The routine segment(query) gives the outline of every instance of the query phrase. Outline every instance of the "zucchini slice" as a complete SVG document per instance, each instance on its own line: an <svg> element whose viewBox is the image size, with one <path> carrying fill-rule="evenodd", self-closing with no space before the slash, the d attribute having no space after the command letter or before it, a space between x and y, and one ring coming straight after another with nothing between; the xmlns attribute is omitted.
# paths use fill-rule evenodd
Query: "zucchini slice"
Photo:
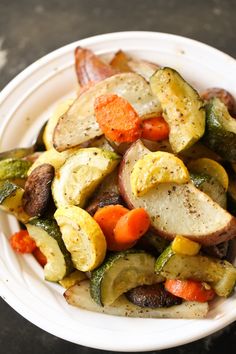
<svg viewBox="0 0 236 354"><path fill-rule="evenodd" d="M227 205L227 195L224 188L221 183L213 177L210 176L206 174L201 174L191 173L190 176L192 183L200 190L206 194L215 202L219 204L222 208L226 209Z"/></svg>
<svg viewBox="0 0 236 354"><path fill-rule="evenodd" d="M122 295L110 305L101 306L94 302L89 293L90 290L89 281L84 281L79 284L71 287L63 294L67 302L71 305L90 311L102 313L109 315L121 316L125 317L148 318L193 318L202 318L206 317L208 310L209 306L207 302L203 303L195 302L191 302L187 301L179 305L172 306L168 308L159 308L153 309L149 308L145 308L145 310L141 307L131 303L127 299L124 294Z"/></svg>
<svg viewBox="0 0 236 354"><path fill-rule="evenodd" d="M214 98L206 107L206 130L203 139L205 144L223 158L231 162L236 163L236 121L229 113L226 106L218 99Z"/></svg>
<svg viewBox="0 0 236 354"><path fill-rule="evenodd" d="M11 158L7 158L9 159L0 160L0 180L4 180L21 179L27 178L27 172L30 167L32 163L26 160Z"/></svg>
<svg viewBox="0 0 236 354"><path fill-rule="evenodd" d="M180 75L178 72L171 68L165 67L164 68L157 70L150 80L151 89L158 98L161 104L163 110L163 114L165 119L169 125L170 129L170 133L169 138L171 146L174 152L178 153L188 148L201 138L204 133L205 127L205 111L203 106L203 102L196 90L191 87Z"/></svg>
<svg viewBox="0 0 236 354"><path fill-rule="evenodd" d="M86 149L81 149L66 160L65 164L58 170L52 185L52 194L57 207L62 207L66 205L74 205L82 207L85 203L87 199L94 191L97 186L104 178L106 176L114 170L120 160L119 156L115 153L97 148L84 148Z"/></svg>
<svg viewBox="0 0 236 354"><path fill-rule="evenodd" d="M176 254L170 245L158 258L155 265L155 270L157 274L169 279L192 279L210 283L218 295L226 297L230 295L236 283L236 268L231 263L216 258L199 255L191 256Z"/></svg>
<svg viewBox="0 0 236 354"><path fill-rule="evenodd" d="M17 219L23 223L27 222L30 218L30 216L23 210L22 199L22 198L24 191L22 188L15 184L9 181L5 181L0 183L0 208L4 211L14 215Z"/></svg>
<svg viewBox="0 0 236 354"><path fill-rule="evenodd" d="M127 291L140 285L150 285L159 282L164 279L156 275L154 271L155 259L153 256L141 250L129 250L112 254L107 258L101 267L92 272L90 292L91 296L95 302L102 306L112 304L119 296Z"/></svg>
<svg viewBox="0 0 236 354"><path fill-rule="evenodd" d="M32 219L26 226L29 233L31 237L35 240L36 244L40 249L47 259L47 263L44 268L44 272L45 280L56 282L60 281L62 279L73 270L73 266L70 255L66 248L64 244L60 230L55 220L51 219Z"/></svg>

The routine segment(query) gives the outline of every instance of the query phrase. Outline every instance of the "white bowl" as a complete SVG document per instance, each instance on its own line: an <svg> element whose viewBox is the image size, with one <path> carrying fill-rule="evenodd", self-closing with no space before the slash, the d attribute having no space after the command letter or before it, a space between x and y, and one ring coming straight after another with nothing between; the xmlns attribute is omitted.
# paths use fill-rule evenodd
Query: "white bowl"
<svg viewBox="0 0 236 354"><path fill-rule="evenodd" d="M146 32L122 32L93 37L70 44L53 52L34 63L15 78L2 92L0 96L0 110L1 124L0 128L1 150L30 145L36 135L43 122L47 120L57 102L67 97L75 97L76 83L73 52L77 45L91 48L98 54L109 56L117 50L122 49L134 56L141 57L166 66L175 67L195 88L202 89L213 86L227 88L236 98L236 61L227 55L204 44L185 38L169 34ZM31 255L19 256L12 251L6 237L2 236L0 240L0 294L17 312L36 325L52 334L72 342L91 347L102 349L120 351L144 351L161 349L176 346L193 341L208 335L224 327L236 319L236 294L228 299L217 300L212 307L207 318L202 320L160 319L139 319L115 317L84 311L68 305L62 296L63 290L60 286L43 281L43 271ZM18 225L14 218L1 213L0 217L1 229L8 236L17 230Z"/></svg>

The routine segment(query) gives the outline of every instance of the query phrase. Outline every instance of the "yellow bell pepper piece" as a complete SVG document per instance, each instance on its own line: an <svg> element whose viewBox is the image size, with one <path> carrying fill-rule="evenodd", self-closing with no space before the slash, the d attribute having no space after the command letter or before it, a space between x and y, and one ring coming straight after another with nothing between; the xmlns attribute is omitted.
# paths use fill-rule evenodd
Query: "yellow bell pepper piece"
<svg viewBox="0 0 236 354"><path fill-rule="evenodd" d="M172 249L175 253L192 256L196 255L199 252L201 245L181 235L176 235L176 236L172 243Z"/></svg>

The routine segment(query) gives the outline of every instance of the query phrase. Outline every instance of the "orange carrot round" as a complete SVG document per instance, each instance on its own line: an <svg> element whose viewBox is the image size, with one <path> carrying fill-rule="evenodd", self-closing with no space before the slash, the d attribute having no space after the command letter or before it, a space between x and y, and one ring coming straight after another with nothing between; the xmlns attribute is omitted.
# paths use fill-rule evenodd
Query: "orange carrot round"
<svg viewBox="0 0 236 354"><path fill-rule="evenodd" d="M160 116L161 117L150 118L143 121L142 126L142 138L154 141L159 141L167 139L169 135L169 126L167 122Z"/></svg>
<svg viewBox="0 0 236 354"><path fill-rule="evenodd" d="M37 247L33 252L34 257L35 257L39 264L43 267L47 264L47 260L46 256L42 253L40 249Z"/></svg>
<svg viewBox="0 0 236 354"><path fill-rule="evenodd" d="M148 229L150 225L150 219L145 209L141 208L137 208L130 211L119 219L114 229L114 234L116 242L120 244L125 244L137 241L141 236L145 234Z"/></svg>
<svg viewBox="0 0 236 354"><path fill-rule="evenodd" d="M114 229L119 219L123 216L129 212L129 210L121 205L117 204L118 205L112 205L106 206L97 210L98 211L94 214L94 218L101 228L105 236L107 244L107 249L109 250L116 251L121 250L119 244L115 241L114 234Z"/></svg>
<svg viewBox="0 0 236 354"><path fill-rule="evenodd" d="M213 299L215 295L215 293L213 289L207 284L200 282L192 280L184 280L170 279L165 281L165 289L174 295L182 298L188 301L206 302Z"/></svg>
<svg viewBox="0 0 236 354"><path fill-rule="evenodd" d="M16 252L21 253L32 253L36 248L37 247L35 242L30 236L27 230L20 230L20 231L12 235L10 239L10 243L12 247Z"/></svg>
<svg viewBox="0 0 236 354"><path fill-rule="evenodd" d="M106 136L111 140L118 143L127 142L132 142L136 140L141 137L141 120L136 112L127 100L114 94L106 94L98 97L95 101L95 116L98 123L101 129Z"/></svg>

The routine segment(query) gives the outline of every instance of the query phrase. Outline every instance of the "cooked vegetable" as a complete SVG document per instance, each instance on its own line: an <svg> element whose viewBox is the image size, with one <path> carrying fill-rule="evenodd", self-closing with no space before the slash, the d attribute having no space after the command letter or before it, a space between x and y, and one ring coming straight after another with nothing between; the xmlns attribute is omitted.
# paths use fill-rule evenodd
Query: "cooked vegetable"
<svg viewBox="0 0 236 354"><path fill-rule="evenodd" d="M217 295L226 297L230 295L236 283L236 268L231 263L207 256L197 255L193 256L176 254L170 245L159 257L156 262L155 269L156 273L167 279L178 279L182 280L191 279L209 283L215 291Z"/></svg>
<svg viewBox="0 0 236 354"><path fill-rule="evenodd" d="M98 209L94 216L95 221L98 223L102 230L106 238L106 241L108 250L118 251L123 249L124 245L116 241L114 233L114 229L119 219L123 216L129 212L129 210L123 206L121 205L109 205L102 208ZM124 244L129 248L135 243L132 241L127 244Z"/></svg>
<svg viewBox="0 0 236 354"><path fill-rule="evenodd" d="M111 67L117 71L120 72L132 72L131 68L129 66L129 58L126 54L126 53L121 50L120 50L116 52L110 63Z"/></svg>
<svg viewBox="0 0 236 354"><path fill-rule="evenodd" d="M215 153L215 152L211 150L201 142L199 141L189 148L181 152L180 155L186 163L193 160L194 159L202 158L202 157L211 159L216 161L220 161L222 160L220 156ZM167 152L171 152L173 151L169 151Z"/></svg>
<svg viewBox="0 0 236 354"><path fill-rule="evenodd" d="M122 198L121 197L118 193L112 192L104 192L104 194L98 197L95 197L92 201L87 207L86 210L90 215L94 216L94 215L97 211L97 210L106 206L113 205L122 204L123 202Z"/></svg>
<svg viewBox="0 0 236 354"><path fill-rule="evenodd" d="M168 240L161 237L155 233L156 232L149 229L147 233L136 243L135 247L139 249L145 250L149 253L153 254L156 256L163 252L165 249L170 243Z"/></svg>
<svg viewBox="0 0 236 354"><path fill-rule="evenodd" d="M190 162L188 165L188 168L191 172L199 174L205 174L210 176L216 179L222 185L226 192L228 188L229 180L228 175L223 166L221 165L217 162L211 159L207 158L200 158Z"/></svg>
<svg viewBox="0 0 236 354"><path fill-rule="evenodd" d="M90 287L90 294L94 301L100 305L110 305L122 294L140 285L144 285L153 284L159 282L163 278L157 276L154 271L155 258L146 252L133 249L121 252L112 253L99 268L92 272Z"/></svg>
<svg viewBox="0 0 236 354"><path fill-rule="evenodd" d="M136 197L141 197L149 191L157 186L161 183L170 183L182 184L188 182L190 178L188 171L182 160L170 153L159 151L155 152L151 152L142 157L134 164L130 177L130 181L132 192Z"/></svg>
<svg viewBox="0 0 236 354"><path fill-rule="evenodd" d="M132 194L130 179L131 172L135 163L149 152L139 140L131 146L124 157L120 167L119 180L119 185L121 194L130 208L144 207L148 213L151 220L151 226L156 230L158 234L172 240L176 234L180 234L202 244L206 245L217 244L234 237L236 230L236 220L228 213L205 194L200 191L191 183L179 185L172 183L164 183L151 190L141 197L136 197Z"/></svg>
<svg viewBox="0 0 236 354"><path fill-rule="evenodd" d="M205 253L213 257L220 258L218 259L223 259L227 256L229 248L229 241L226 241L219 244L206 247L203 247L202 250Z"/></svg>
<svg viewBox="0 0 236 354"><path fill-rule="evenodd" d="M88 278L87 277L85 273L78 270L76 270L74 271L58 282L63 286L63 287L67 289L74 285L79 283L84 280Z"/></svg>
<svg viewBox="0 0 236 354"><path fill-rule="evenodd" d="M110 63L111 66L118 71L123 72L134 72L142 76L143 76L148 82L150 78L159 67L158 65L148 61L140 59L136 59L130 58L121 50L117 51L119 52L116 52L114 57Z"/></svg>
<svg viewBox="0 0 236 354"><path fill-rule="evenodd" d="M10 237L10 243L12 247L16 252L21 253L32 253L36 248L37 247L35 242L34 239L31 238L27 230L20 230L20 231L14 234Z"/></svg>
<svg viewBox="0 0 236 354"><path fill-rule="evenodd" d="M41 252L40 248L36 247L36 248L33 252L34 257L35 257L39 264L43 267L47 264L47 259L45 255Z"/></svg>
<svg viewBox="0 0 236 354"><path fill-rule="evenodd" d="M115 75L96 84L78 97L66 113L61 116L55 129L53 138L54 146L58 151L63 151L67 149L81 144L88 141L97 136L103 135L94 115L94 103L96 98L104 94L112 93L124 98L129 102L140 117L145 118L159 115L161 112L160 102L151 93L150 87L146 81L139 75L132 73L124 73Z"/></svg>
<svg viewBox="0 0 236 354"><path fill-rule="evenodd" d="M29 169L27 175L29 176L34 169L41 165L45 164L49 164L54 167L55 171L56 171L65 163L66 159L70 157L72 155L78 150L77 148L69 149L60 153L53 149L54 148L51 149L41 153L40 155L32 165Z"/></svg>
<svg viewBox="0 0 236 354"><path fill-rule="evenodd" d="M233 214L234 215L236 215L236 178L235 174L232 173L229 180L229 186L227 196L227 204L229 212Z"/></svg>
<svg viewBox="0 0 236 354"><path fill-rule="evenodd" d="M181 299L173 295L165 289L162 283L158 283L156 284L148 285L144 285L134 288L130 290L125 294L128 300L134 304L141 307L148 308L156 308L169 307L174 305L178 305L182 303Z"/></svg>
<svg viewBox="0 0 236 354"><path fill-rule="evenodd" d="M192 280L186 280L170 279L165 282L165 289L174 295L189 301L206 302L213 299L215 295L215 291L207 284L200 282L199 282Z"/></svg>
<svg viewBox="0 0 236 354"><path fill-rule="evenodd" d="M196 242L192 241L187 238L180 235L177 235L173 241L171 246L173 251L176 253L180 254L193 256L194 255L198 254L199 251L201 247L201 245Z"/></svg>
<svg viewBox="0 0 236 354"><path fill-rule="evenodd" d="M142 122L142 138L155 141L161 141L167 139L169 135L169 127L167 123L161 116L158 117L152 118L147 119Z"/></svg>
<svg viewBox="0 0 236 354"><path fill-rule="evenodd" d="M58 208L54 215L61 231L63 240L67 249L71 254L72 260L75 268L82 271L90 271L96 268L103 262L106 252L106 241L102 231L94 219L84 210L75 206L70 206Z"/></svg>
<svg viewBox="0 0 236 354"><path fill-rule="evenodd" d="M104 313L117 316L151 318L203 318L207 315L208 309L208 303L188 302L184 302L181 304L176 306L172 306L168 308L159 308L155 309L145 308L145 312L142 307L135 305L128 301L125 295L120 296L113 304L106 306L101 306L95 303L92 299L89 293L89 281L83 281L83 282L68 289L64 294L66 301L71 305L90 311Z"/></svg>
<svg viewBox="0 0 236 354"><path fill-rule="evenodd" d="M65 114L74 101L73 99L67 99L63 101L59 103L58 103L52 115L49 119L45 127L43 134L43 141L47 150L49 150L53 149L53 138L54 130L56 126L61 115Z"/></svg>
<svg viewBox="0 0 236 354"><path fill-rule="evenodd" d="M126 249L127 243L128 245L132 242L135 242L142 236L146 233L150 225L150 220L148 215L144 208L137 208L130 211L121 217L116 224L114 230L114 236L116 243L124 246L123 250Z"/></svg>
<svg viewBox="0 0 236 354"><path fill-rule="evenodd" d="M120 143L125 142L132 142L140 138L141 134L141 120L136 112L127 100L114 94L108 94L97 97L95 101L95 116L100 128L107 137L113 141Z"/></svg>
<svg viewBox="0 0 236 354"><path fill-rule="evenodd" d="M206 107L206 130L203 138L204 142L208 147L214 151L224 159L231 162L236 163L236 121L229 113L226 106L218 99L214 98Z"/></svg>
<svg viewBox="0 0 236 354"><path fill-rule="evenodd" d="M24 191L22 188L15 184L11 182L7 181L0 183L0 209L1 209L16 216L17 219L23 223L24 223L28 221L30 217L23 209L22 202L22 198Z"/></svg>
<svg viewBox="0 0 236 354"><path fill-rule="evenodd" d="M22 197L22 204L25 211L28 215L33 216L39 216L44 214L49 204L51 197L51 185L54 175L54 168L49 164L42 164L34 169L29 176L25 184L25 190Z"/></svg>
<svg viewBox="0 0 236 354"><path fill-rule="evenodd" d="M11 180L19 178L19 179L23 179L27 177L27 172L31 165L31 163L30 162L25 160L12 158L7 158L9 159L0 160L0 181L5 180Z"/></svg>
<svg viewBox="0 0 236 354"><path fill-rule="evenodd" d="M85 204L86 201L94 191L99 184L107 175L113 171L119 162L120 158L115 152L107 151L97 148L86 148L80 150L68 158L63 166L57 172L52 185L52 194L57 207L68 205L77 205L81 207Z"/></svg>
<svg viewBox="0 0 236 354"><path fill-rule="evenodd" d="M206 101L209 102L211 99L216 98L220 99L222 103L224 103L230 113L234 113L235 103L235 101L233 97L227 90L220 88L209 88L201 94L201 98Z"/></svg>
<svg viewBox="0 0 236 354"><path fill-rule="evenodd" d="M75 68L77 76L78 81L81 86L84 86L92 82L98 82L103 80L115 74L115 72L110 65L105 63L96 55L90 50L86 48L78 47L75 50Z"/></svg>
<svg viewBox="0 0 236 354"><path fill-rule="evenodd" d="M73 267L70 255L66 248L62 239L61 233L54 219L32 219L26 226L28 231L30 235L35 241L37 246L47 259L47 263L44 267L44 273L45 279L49 281L56 282L64 278L68 274L72 271Z"/></svg>
<svg viewBox="0 0 236 354"><path fill-rule="evenodd" d="M205 174L199 174L191 173L190 176L192 183L200 190L206 194L215 202L219 204L222 208L226 209L227 203L227 195L225 190L221 183L216 179L215 178Z"/></svg>
<svg viewBox="0 0 236 354"><path fill-rule="evenodd" d="M178 72L170 68L166 67L156 71L156 73L150 78L150 84L153 92L158 98L160 100L163 111L163 116L169 125L170 129L169 139L173 150L177 153L182 151L188 148L201 138L204 133L205 125L205 111L203 107L203 102L200 98L196 90L195 90L182 78Z"/></svg>

